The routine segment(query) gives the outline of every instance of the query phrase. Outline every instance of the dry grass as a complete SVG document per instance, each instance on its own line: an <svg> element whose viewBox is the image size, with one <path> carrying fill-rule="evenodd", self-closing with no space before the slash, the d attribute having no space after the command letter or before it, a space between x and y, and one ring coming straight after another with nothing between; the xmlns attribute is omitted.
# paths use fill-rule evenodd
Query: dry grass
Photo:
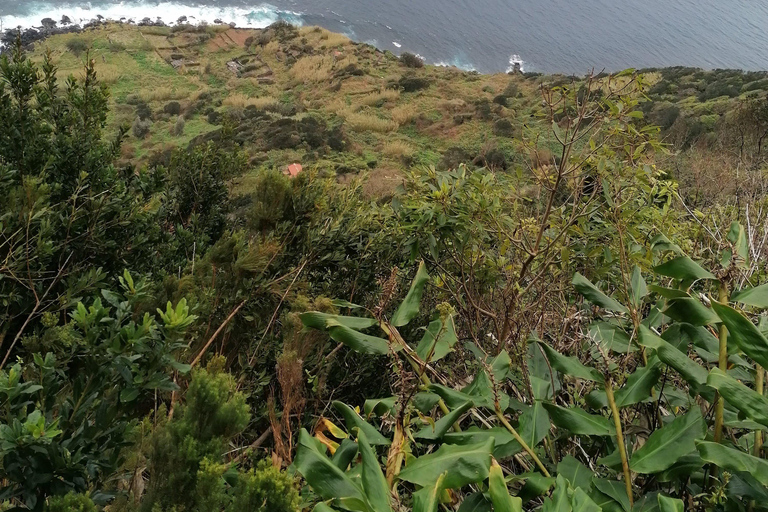
<svg viewBox="0 0 768 512"><path fill-rule="evenodd" d="M295 63L289 72L292 77L297 80L303 82L322 82L330 79L332 75L332 71L334 66L334 57L326 55L315 55L301 58Z"/></svg>
<svg viewBox="0 0 768 512"><path fill-rule="evenodd" d="M343 34L333 33L326 31L325 30L323 34L320 39L322 40L321 47L329 48L333 48L347 45L351 42L349 38Z"/></svg>
<svg viewBox="0 0 768 512"><path fill-rule="evenodd" d="M398 186L403 182L403 178L398 171L391 169L374 169L368 176L362 187L362 192L364 196L373 199L383 199L391 197L396 191Z"/></svg>
<svg viewBox="0 0 768 512"><path fill-rule="evenodd" d="M386 143L382 150L384 154L392 158L411 158L415 152L415 148L406 142L394 140Z"/></svg>
<svg viewBox="0 0 768 512"><path fill-rule="evenodd" d="M402 105L394 108L390 111L392 118L394 122L401 126L410 123L416 116L417 110L413 106L407 105Z"/></svg>
<svg viewBox="0 0 768 512"><path fill-rule="evenodd" d="M367 131L379 133L389 133L397 130L399 126L395 121L382 118L373 113L361 112L356 112L349 110L344 112L340 112L345 118L349 127L353 130L360 132Z"/></svg>
<svg viewBox="0 0 768 512"><path fill-rule="evenodd" d="M239 108L244 108L249 106L253 106L259 109L266 109L278 104L278 100L271 97L252 97L242 94L232 94L223 100L223 105Z"/></svg>
<svg viewBox="0 0 768 512"><path fill-rule="evenodd" d="M140 93L141 100L147 103L155 101L162 101L179 100L188 98L191 94L189 91L179 90L169 87L158 87Z"/></svg>
<svg viewBox="0 0 768 512"><path fill-rule="evenodd" d="M392 89L387 89L383 91L367 94L359 99L359 104L367 106L379 106L388 101L397 101L400 97L400 91Z"/></svg>

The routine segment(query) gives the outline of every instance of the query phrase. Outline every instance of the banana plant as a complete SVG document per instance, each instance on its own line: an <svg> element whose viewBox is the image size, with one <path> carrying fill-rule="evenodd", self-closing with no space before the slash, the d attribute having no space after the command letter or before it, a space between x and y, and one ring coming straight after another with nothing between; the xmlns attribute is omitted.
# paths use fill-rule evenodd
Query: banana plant
<svg viewBox="0 0 768 512"><path fill-rule="evenodd" d="M622 468L624 492L612 482L593 480L594 488L612 498L626 510L632 510L634 490L653 481L670 482L686 492L703 493L709 488L721 487L728 503L739 503L742 510L763 510L768 504L756 500L765 494L764 487L768 482L768 464L762 458L762 432L768 425L768 400L763 396L762 378L768 359L768 340L762 327L766 322L755 325L748 317L768 307L768 286L747 287L728 293L737 271L749 264L744 229L735 223L728 234L729 246L722 252L721 267L712 273L681 253L652 269L662 284L647 286L638 268L634 269L629 288L630 304L622 304L577 273L573 280L574 287L604 317L589 326L589 339L594 348L588 357L566 357L544 343L537 342L552 368L567 380L590 388L583 405L546 405L553 423L568 436L601 435L611 439L616 451L597 461L607 467ZM649 314L636 325L631 320L630 310L644 304ZM682 510L681 503L660 498L658 505L661 510ZM641 411L650 412L645 422L636 421ZM615 429L604 420L611 416ZM706 297L705 291L715 292L715 296ZM728 475L718 481L715 475Z"/></svg>
<svg viewBox="0 0 768 512"><path fill-rule="evenodd" d="M674 510L678 503L660 495L633 503L633 488L615 478L629 462L626 446L622 449L618 436L623 429L620 414L605 413L611 402L621 411L648 401L662 374L662 358L651 354L647 365L636 370L614 394L610 384L610 369L587 366L577 358L562 355L541 340L532 340L527 358L534 401L524 405L504 394L505 383L513 378L510 356L504 351L494 358L482 357L480 369L468 386L457 388L429 380L437 373L434 364L454 349L457 339L454 318L444 307L424 329L420 341L408 343L398 331L417 317L424 288L430 279L422 263L405 298L390 317L333 315L311 312L301 315L305 327L326 331L331 338L359 352L375 356L387 356L411 366L422 386L405 401L399 396L369 399L361 410L339 402L332 404L347 428L339 427L328 418L321 419L313 435L305 430L301 431L294 465L318 499L315 509L320 512L339 510L374 512L393 510L393 504L410 503L414 512L435 512L441 503L460 504L459 511L515 511L538 504L546 511L595 510ZM570 455L558 461L549 450L570 439L579 439L589 450L601 446L600 472L588 467ZM616 322L595 326L596 332L610 340L608 351L626 354L640 351L636 342ZM663 432L677 431L690 449L676 449L684 457L697 450L695 443L705 439L697 433L705 419L693 412ZM663 440L651 439L638 452L637 471L665 471L671 466L659 461L665 449ZM591 387L590 401L597 405L589 410L557 400L557 393L576 381ZM626 308L603 293L581 276L576 276L577 289L584 290L598 306L607 306L620 319ZM533 471L512 475L508 460L524 461ZM390 417L390 421L375 427L376 417ZM357 305L338 302L355 311L363 310ZM381 460L376 450L388 452ZM559 436L547 442L553 431ZM369 333L377 328L381 335Z"/></svg>

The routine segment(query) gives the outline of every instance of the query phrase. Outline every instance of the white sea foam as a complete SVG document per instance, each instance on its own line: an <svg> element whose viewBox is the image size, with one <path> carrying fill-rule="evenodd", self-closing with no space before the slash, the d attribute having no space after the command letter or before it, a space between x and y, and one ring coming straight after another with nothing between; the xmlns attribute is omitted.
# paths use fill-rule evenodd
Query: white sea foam
<svg viewBox="0 0 768 512"><path fill-rule="evenodd" d="M510 56L509 62L509 66L506 71L509 73L515 71L515 68L518 67L520 72L525 72L525 63L519 55L515 54Z"/></svg>
<svg viewBox="0 0 768 512"><path fill-rule="evenodd" d="M99 15L109 20L141 22L145 17L153 20L162 19L166 24L173 25L179 18L186 16L188 23L212 23L218 19L226 23L233 23L240 27L263 28L281 19L288 21L296 25L301 25L301 12L282 11L271 5L265 3L248 8L244 7L221 7L190 5L175 1L157 3L124 1L120 3L100 4L96 2L72 4L72 5L51 4L44 2L30 4L29 13L22 15L10 15L0 16L0 28L5 29L20 27L24 28L39 27L42 18L51 18L58 22L63 16L67 16L73 24L83 24L96 19Z"/></svg>
<svg viewBox="0 0 768 512"><path fill-rule="evenodd" d="M434 63L435 66L444 67L455 67L464 71L476 71L475 66L470 63L465 62L458 58L455 58L449 62L441 61Z"/></svg>

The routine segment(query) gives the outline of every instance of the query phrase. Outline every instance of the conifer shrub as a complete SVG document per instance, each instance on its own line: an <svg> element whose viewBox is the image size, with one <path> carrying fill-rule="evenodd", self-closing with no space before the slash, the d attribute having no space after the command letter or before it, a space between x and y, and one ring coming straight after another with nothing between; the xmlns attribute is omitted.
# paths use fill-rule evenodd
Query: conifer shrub
<svg viewBox="0 0 768 512"><path fill-rule="evenodd" d="M72 492L63 496L58 496L50 498L45 511L48 512L97 512L97 508L93 501L86 495Z"/></svg>
<svg viewBox="0 0 768 512"><path fill-rule="evenodd" d="M181 510L195 510L195 502L200 499L197 491L198 475L203 476L200 483L205 483L214 469L212 463L220 464L227 447L227 442L247 426L250 416L244 395L236 390L236 383L233 377L222 370L224 363L221 358L215 358L206 369L195 372L185 397L185 402L179 409L173 419L159 426L153 437L149 467L150 480L142 510L151 511L158 505L162 511L174 507ZM215 469L223 475L227 468L219 466Z"/></svg>
<svg viewBox="0 0 768 512"><path fill-rule="evenodd" d="M258 175L252 196L253 203L248 216L248 223L251 229L263 231L273 228L284 219L291 205L292 191L290 179L277 170L267 170Z"/></svg>

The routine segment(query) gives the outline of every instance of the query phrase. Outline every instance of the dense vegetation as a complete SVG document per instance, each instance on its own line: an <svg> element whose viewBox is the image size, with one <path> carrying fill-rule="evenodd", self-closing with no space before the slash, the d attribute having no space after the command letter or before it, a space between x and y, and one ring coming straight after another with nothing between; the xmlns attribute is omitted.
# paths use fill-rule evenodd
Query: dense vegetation
<svg viewBox="0 0 768 512"><path fill-rule="evenodd" d="M392 56L319 29L276 25L262 31L233 31L216 27L112 27L54 37L27 53L18 47L0 62L0 509L43 511L348 511L359 512L768 510L764 431L768 426L768 398L763 396L768 354L764 140L768 131L766 77L742 72L671 69L582 77L483 75L427 66L414 55ZM303 171L290 179L282 169L299 161Z"/></svg>

